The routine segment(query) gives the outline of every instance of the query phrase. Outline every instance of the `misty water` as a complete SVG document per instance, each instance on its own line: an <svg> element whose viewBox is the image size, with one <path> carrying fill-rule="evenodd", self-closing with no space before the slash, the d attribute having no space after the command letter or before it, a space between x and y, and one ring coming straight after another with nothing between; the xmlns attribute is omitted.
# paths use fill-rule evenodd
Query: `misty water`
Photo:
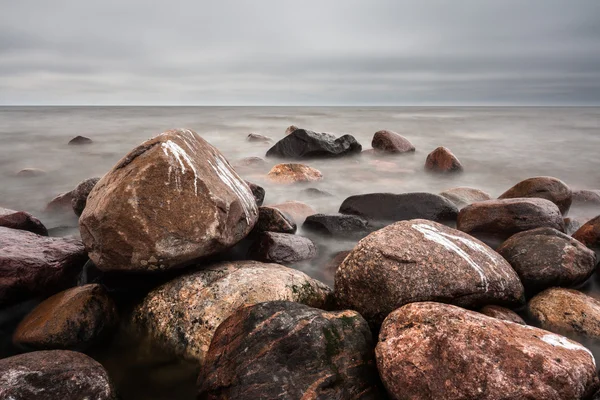
<svg viewBox="0 0 600 400"><path fill-rule="evenodd" d="M45 205L58 194L69 191L86 178L103 175L127 152L143 141L170 128L190 128L218 148L234 166L244 157L264 157L270 143L249 143L245 137L252 132L271 137L274 143L285 135L285 129L290 125L337 135L351 134L368 150L374 132L383 129L395 131L409 139L417 149L414 154L381 157L369 155L329 160L312 160L306 163L322 172L324 180L308 185L279 185L268 182L265 174L281 160L266 159L265 166L237 169L241 176L266 188L265 205L298 199L325 213L335 213L344 199L350 195L373 192L439 192L456 186L469 186L483 190L495 197L519 181L532 176L552 176L561 179L573 189L600 189L600 108L543 108L349 107L0 107L0 207L29 211L41 220L56 235L78 235L75 216L57 216L44 213ZM196 371L194 366L177 362L148 349L130 338L119 338L104 347L92 350L91 354L105 365L125 398L193 398ZM454 176L437 176L424 173L423 167L427 154L438 146L449 147L464 165L465 173ZM332 276L322 272L325 256L315 261L295 266L332 285ZM327 254L351 248L353 243L328 241L324 247ZM26 178L15 175L22 168L39 168L46 172L43 176ZM78 135L89 136L95 143L85 146L69 146L67 141ZM307 186L321 189L333 195L326 197L312 197L302 192ZM594 295L598 293L595 274L581 290ZM588 210L572 210L570 216L590 217ZM0 311L0 323L12 320L8 311ZM3 343L10 341L8 328L2 328ZM9 311L17 314L31 308L30 304ZM15 352L9 345L3 345L2 350L8 353ZM588 343L598 358L600 351Z"/></svg>

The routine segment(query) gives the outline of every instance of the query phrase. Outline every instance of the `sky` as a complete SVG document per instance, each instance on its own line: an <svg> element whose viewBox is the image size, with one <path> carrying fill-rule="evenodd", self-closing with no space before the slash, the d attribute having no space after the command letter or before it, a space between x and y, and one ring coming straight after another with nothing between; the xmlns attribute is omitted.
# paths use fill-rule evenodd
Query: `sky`
<svg viewBox="0 0 600 400"><path fill-rule="evenodd" d="M197 0L193 1L133 0L0 0L0 104L94 105L600 105L600 0L301 0Z"/></svg>

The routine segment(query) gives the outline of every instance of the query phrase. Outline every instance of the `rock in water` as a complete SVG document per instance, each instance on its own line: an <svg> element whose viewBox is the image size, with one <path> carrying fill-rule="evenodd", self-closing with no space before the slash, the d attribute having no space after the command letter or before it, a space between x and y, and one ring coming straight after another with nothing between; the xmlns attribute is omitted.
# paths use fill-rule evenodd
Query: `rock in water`
<svg viewBox="0 0 600 400"><path fill-rule="evenodd" d="M290 125L287 129L286 127L285 135L288 135L296 130L300 129L298 127L294 125Z"/></svg>
<svg viewBox="0 0 600 400"><path fill-rule="evenodd" d="M262 206L266 193L264 188L258 185L251 182L245 181L248 186L250 189L255 199L256 203L258 207Z"/></svg>
<svg viewBox="0 0 600 400"><path fill-rule="evenodd" d="M337 269L335 277L335 295L340 307L353 309L357 311L374 326L378 326L389 313L407 303L430 300L454 304L466 307L480 307L487 304L519 305L523 300L523 287L516 273L504 259L480 241L463 233L434 222L425 220L413 220L395 223L371 234L360 241Z"/></svg>
<svg viewBox="0 0 600 400"><path fill-rule="evenodd" d="M62 193L53 198L46 206L44 211L48 213L66 213L66 212L70 213L72 210L72 203L73 191L69 191L71 192Z"/></svg>
<svg viewBox="0 0 600 400"><path fill-rule="evenodd" d="M91 144L93 143L92 139L82 136L76 136L68 142L68 145L82 145Z"/></svg>
<svg viewBox="0 0 600 400"><path fill-rule="evenodd" d="M308 217L302 226L304 230L327 236L342 238L362 238L373 230L368 225L367 221L360 217L353 215L315 214Z"/></svg>
<svg viewBox="0 0 600 400"><path fill-rule="evenodd" d="M324 133L319 133L303 129L296 129L278 142L266 152L266 156L295 159L322 158L338 157L347 155L358 154L362 151L362 147L352 135L345 135L338 138L330 134Z"/></svg>
<svg viewBox="0 0 600 400"><path fill-rule="evenodd" d="M323 179L323 175L319 170L303 164L291 163L287 163L283 164L277 164L271 169L267 176L270 181L277 183L288 184L295 183L319 181Z"/></svg>
<svg viewBox="0 0 600 400"><path fill-rule="evenodd" d="M129 153L99 181L89 195L85 209L79 220L81 235L92 260L100 270L155 271L177 267L203 256L214 254L233 246L248 234L256 222L258 210L254 196L244 181L240 178L220 152L191 130L179 129L165 132L145 142Z"/></svg>
<svg viewBox="0 0 600 400"><path fill-rule="evenodd" d="M372 140L372 148L381 152L390 153L401 153L414 152L415 148L409 140L395 132L386 130L382 130L375 133Z"/></svg>
<svg viewBox="0 0 600 400"><path fill-rule="evenodd" d="M268 142L272 140L271 138L266 136L254 133L250 133L247 137L247 141L252 142Z"/></svg>
<svg viewBox="0 0 600 400"><path fill-rule="evenodd" d="M248 251L248 258L259 261L279 263L287 265L298 262L312 259L317 256L317 250L315 244L308 238L291 234L270 232L263 232L257 236L257 238Z"/></svg>
<svg viewBox="0 0 600 400"><path fill-rule="evenodd" d="M77 216L81 216L82 213L86 206L89 194L101 178L97 177L94 177L85 180L78 184L72 192L72 198L71 203L73 210Z"/></svg>
<svg viewBox="0 0 600 400"><path fill-rule="evenodd" d="M331 300L331 289L324 284L311 278L299 271L276 264L267 264L251 261L220 263L199 271L181 276L151 291L133 313L133 323L165 348L179 355L202 362L207 351L215 331L222 322L240 307L267 301L283 300L299 302L317 308L327 308Z"/></svg>
<svg viewBox="0 0 600 400"><path fill-rule="evenodd" d="M446 198L456 205L459 209L476 202L490 200L492 199L489 194L478 189L466 187L458 187L456 188L449 189L440 193L440 197L441 196Z"/></svg>
<svg viewBox="0 0 600 400"><path fill-rule="evenodd" d="M0 360L0 398L8 400L26 400L30 399L43 400L73 400L77 399L110 400L117 400L116 392L105 369L97 362L84 354L76 352L63 350L55 350L53 351L38 351L6 358Z"/></svg>
<svg viewBox="0 0 600 400"><path fill-rule="evenodd" d="M458 173L463 171L463 166L455 155L448 149L444 147L438 147L426 157L425 170L429 172L440 173Z"/></svg>
<svg viewBox="0 0 600 400"><path fill-rule="evenodd" d="M292 218L288 216L283 212L273 207L259 207L259 217L257 222L253 231L254 233L267 232L290 233L292 234L296 232L297 227Z"/></svg>
<svg viewBox="0 0 600 400"><path fill-rule="evenodd" d="M481 308L480 313L495 318L516 323L523 325L527 325L526 323L518 314L511 310L503 307L491 305L488 305Z"/></svg>
<svg viewBox="0 0 600 400"><path fill-rule="evenodd" d="M308 204L298 201L288 201L283 203L272 205L270 207L276 208L283 212L292 217L297 226L302 225L308 216L316 214L316 210Z"/></svg>
<svg viewBox="0 0 600 400"><path fill-rule="evenodd" d="M507 260L519 276L527 292L536 293L549 287L556 286L573 286L583 282L589 278L595 270L596 262L596 257L595 253L576 240L552 228L538 228L513 235L498 248L497 252Z"/></svg>
<svg viewBox="0 0 600 400"><path fill-rule="evenodd" d="M598 387L594 358L589 350L581 345L566 338L540 329L504 321L446 304L426 302L409 304L391 313L386 319L381 329L376 350L377 367L384 384L392 399L429 400L433 399L456 400L476 399L481 400L529 399L551 400L584 399L592 395Z"/></svg>
<svg viewBox="0 0 600 400"><path fill-rule="evenodd" d="M17 327L13 336L13 342L21 347L39 349L60 349L79 350L83 351L103 338L115 328L117 323L117 313L115 304L102 285L96 284L90 284L72 288L52 296L41 303L26 316Z"/></svg>
<svg viewBox="0 0 600 400"><path fill-rule="evenodd" d="M79 240L66 238L57 238L42 236L25 231L0 227L0 306L6 305L35 297L51 295L74 285L81 270L87 258L83 244Z"/></svg>
<svg viewBox="0 0 600 400"><path fill-rule="evenodd" d="M371 332L365 320L355 311L328 312L292 302L277 301L257 304L239 309L220 325L215 334L198 380L199 397L208 400L233 399L381 399L378 375L375 367Z"/></svg>
<svg viewBox="0 0 600 400"><path fill-rule="evenodd" d="M37 168L26 168L17 172L16 175L20 177L24 177L28 178L35 177L39 177L47 174L48 173L44 170Z"/></svg>
<svg viewBox="0 0 600 400"><path fill-rule="evenodd" d="M573 238L580 241L588 247L594 249L600 249L600 216L598 216L587 222L573 234Z"/></svg>
<svg viewBox="0 0 600 400"><path fill-rule="evenodd" d="M498 199L525 198L541 198L549 200L556 204L563 215L567 214L570 208L572 201L572 191L566 184L557 178L549 177L533 177L520 182L501 195Z"/></svg>
<svg viewBox="0 0 600 400"><path fill-rule="evenodd" d="M38 234L38 235L47 236L48 232L46 228L41 221L29 213L22 211L16 211L0 207L0 227L3 227L27 231Z"/></svg>

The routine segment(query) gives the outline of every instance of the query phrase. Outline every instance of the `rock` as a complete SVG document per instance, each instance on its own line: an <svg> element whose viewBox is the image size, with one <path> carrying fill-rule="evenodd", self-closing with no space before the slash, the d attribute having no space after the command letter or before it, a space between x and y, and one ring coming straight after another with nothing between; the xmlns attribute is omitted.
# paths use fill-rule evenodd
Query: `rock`
<svg viewBox="0 0 600 400"><path fill-rule="evenodd" d="M165 132L141 144L122 159L100 180L89 194L86 207L79 220L81 235L92 260L100 270L139 271L159 271L183 266L200 257L211 255L232 247L249 233L257 220L258 212L255 199L247 185L236 173L219 151L194 132L186 129L177 129Z"/></svg>
<svg viewBox="0 0 600 400"><path fill-rule="evenodd" d="M117 326L117 315L116 306L104 287L98 284L89 284L82 286L68 289L53 296L42 302L21 321L13 335L13 342L20 347L38 349L66 349L83 351L101 340Z"/></svg>
<svg viewBox="0 0 600 400"><path fill-rule="evenodd" d="M503 307L491 305L488 305L481 308L479 312L485 315L502 320L512 322L523 325L527 325L526 323L518 314L511 310Z"/></svg>
<svg viewBox="0 0 600 400"><path fill-rule="evenodd" d="M457 218L458 211L457 207L451 202L445 198L434 194L417 192L415 193L394 194L390 193L374 193L351 196L344 200L339 210L340 213L356 215L364 218L376 226L384 226L397 221L416 219L427 219L439 222L453 221Z"/></svg>
<svg viewBox="0 0 600 400"><path fill-rule="evenodd" d="M284 300L295 301L317 308L328 307L331 300L331 289L299 271L276 264L266 264L253 261L223 262L177 278L151 291L133 313L133 323L144 332L148 332L155 341L176 354L202 362L211 342L214 332L221 323L240 307L267 301Z"/></svg>
<svg viewBox="0 0 600 400"><path fill-rule="evenodd" d="M248 181L244 181L248 186L250 189L258 207L262 206L265 196L266 193L264 188L258 185Z"/></svg>
<svg viewBox="0 0 600 400"><path fill-rule="evenodd" d="M297 228L291 217L285 215L285 213L275 208L269 207L259 207L259 217L254 229L254 232L258 233L262 232L295 233Z"/></svg>
<svg viewBox="0 0 600 400"><path fill-rule="evenodd" d="M573 238L581 242L588 247L594 249L600 249L600 215L599 215L586 223L573 234Z"/></svg>
<svg viewBox="0 0 600 400"><path fill-rule="evenodd" d="M330 193L326 191L321 190L317 188L306 188L301 191L301 193L309 197L314 198L333 197L333 194Z"/></svg>
<svg viewBox="0 0 600 400"><path fill-rule="evenodd" d="M345 238L362 238L372 231L368 225L367 221L360 217L353 215L315 214L307 217L302 227L305 230L317 233L322 235Z"/></svg>
<svg viewBox="0 0 600 400"><path fill-rule="evenodd" d="M284 164L277 164L271 169L267 176L269 180L273 182L286 184L302 182L312 182L322 180L323 176L321 172L309 166L303 164L288 163Z"/></svg>
<svg viewBox="0 0 600 400"><path fill-rule="evenodd" d="M66 213L64 212L72 213L72 205L71 205L73 193L72 191L60 194L54 198L46 205L45 212L50 213Z"/></svg>
<svg viewBox="0 0 600 400"><path fill-rule="evenodd" d="M270 142L272 139L269 137L262 135L254 133L250 133L247 137L247 141L252 142Z"/></svg>
<svg viewBox="0 0 600 400"><path fill-rule="evenodd" d="M41 176L46 175L46 171L43 170L38 168L26 168L19 171L18 171L16 175L20 177L37 177Z"/></svg>
<svg viewBox="0 0 600 400"><path fill-rule="evenodd" d="M395 132L386 130L380 130L374 134L371 145L373 149L381 152L390 153L401 153L414 152L415 148L409 140Z"/></svg>
<svg viewBox="0 0 600 400"><path fill-rule="evenodd" d="M575 290L562 288L550 288L540 293L529 301L527 309L535 324L546 330L566 335L575 335L582 338L592 339L596 341L600 340L600 302L594 298Z"/></svg>
<svg viewBox="0 0 600 400"><path fill-rule="evenodd" d="M93 142L93 140L89 138L82 136L76 136L68 142L68 145L83 145L92 144Z"/></svg>
<svg viewBox="0 0 600 400"><path fill-rule="evenodd" d="M278 142L266 152L266 156L295 159L320 158L331 158L361 153L362 147L352 135L345 135L338 138L330 134L324 133L319 133L303 129L296 129Z"/></svg>
<svg viewBox="0 0 600 400"><path fill-rule="evenodd" d="M459 209L476 202L491 200L491 196L487 193L478 189L466 187L458 187L456 188L452 188L439 193L439 195L446 198L456 205Z"/></svg>
<svg viewBox="0 0 600 400"><path fill-rule="evenodd" d="M536 293L549 287L556 286L574 286L587 280L595 270L596 262L596 257L595 253L576 240L552 228L546 228L542 227L513 235L499 247L496 251L508 261L519 276L525 288L528 293Z"/></svg>
<svg viewBox="0 0 600 400"><path fill-rule="evenodd" d="M550 201L557 205L562 214L566 215L570 208L572 201L572 194L571 190L565 183L558 179L551 177L533 177L520 182L501 195L498 199L531 198L542 198Z"/></svg>
<svg viewBox="0 0 600 400"><path fill-rule="evenodd" d="M463 171L463 166L454 154L448 149L444 147L438 147L426 157L425 170L429 172L442 173L458 173Z"/></svg>
<svg viewBox="0 0 600 400"><path fill-rule="evenodd" d="M89 194L101 178L97 177L93 177L85 180L78 184L72 192L72 198L71 205L74 211L77 216L81 216L82 213L86 205Z"/></svg>
<svg viewBox="0 0 600 400"><path fill-rule="evenodd" d="M112 383L105 369L97 362L84 354L76 352L63 350L56 350L52 351L38 351L6 358L0 360L0 398L10 400L24 400L28 399L47 400L69 400L82 399L105 400L117 400L117 395Z"/></svg>
<svg viewBox="0 0 600 400"><path fill-rule="evenodd" d="M560 212L557 206L548 200L537 198L521 198L517 199L490 200L474 203L460 210L457 220L457 229L479 237L491 237L504 240L516 233L540 227L550 227L564 232L564 223Z"/></svg>
<svg viewBox="0 0 600 400"><path fill-rule="evenodd" d="M374 346L370 330L364 319L354 311L327 312L296 303L281 301L272 301L239 309L223 322L216 331L198 380L199 398L208 399L277 399L381 399L378 375L375 367L373 350Z"/></svg>
<svg viewBox="0 0 600 400"><path fill-rule="evenodd" d="M267 165L267 162L263 159L259 157L247 157L237 161L234 167L235 169L246 168L259 167L263 167Z"/></svg>
<svg viewBox="0 0 600 400"><path fill-rule="evenodd" d="M300 261L309 260L317 256L317 248L312 241L305 237L285 233L263 232L257 236L257 238L248 251L248 258L253 260L286 264L292 264Z"/></svg>
<svg viewBox="0 0 600 400"><path fill-rule="evenodd" d="M292 217L297 226L302 225L308 216L318 213L315 209L309 205L305 203L297 201L289 201L274 205L270 205L270 207L276 208Z"/></svg>
<svg viewBox="0 0 600 400"><path fill-rule="evenodd" d="M407 303L422 301L436 301L474 308L489 304L518 305L523 301L523 287L516 273L504 259L480 241L452 228L427 220L413 220L399 222L372 233L360 241L338 268L335 277L335 296L340 307L356 310L376 328L390 312Z"/></svg>
<svg viewBox="0 0 600 400"><path fill-rule="evenodd" d="M572 208L590 208L600 210L600 190L576 190L572 192Z"/></svg>
<svg viewBox="0 0 600 400"><path fill-rule="evenodd" d="M48 232L46 228L41 221L29 213L22 211L16 211L0 207L0 227L10 228L27 231L38 234L38 235L47 236Z"/></svg>
<svg viewBox="0 0 600 400"><path fill-rule="evenodd" d="M446 304L426 302L409 304L391 313L382 326L376 350L377 366L383 382L391 398L418 400L422 399L467 400L536 399L555 400L588 398L597 390L598 384L594 359L590 351L576 342L540 329L504 321Z"/></svg>
<svg viewBox="0 0 600 400"><path fill-rule="evenodd" d="M24 231L0 227L0 306L6 305L35 297L51 295L74 285L79 274L87 258L84 247L81 241L75 239L47 237Z"/></svg>
<svg viewBox="0 0 600 400"><path fill-rule="evenodd" d="M295 131L299 129L298 127L294 125L290 125L287 129L286 127L285 135L288 135Z"/></svg>

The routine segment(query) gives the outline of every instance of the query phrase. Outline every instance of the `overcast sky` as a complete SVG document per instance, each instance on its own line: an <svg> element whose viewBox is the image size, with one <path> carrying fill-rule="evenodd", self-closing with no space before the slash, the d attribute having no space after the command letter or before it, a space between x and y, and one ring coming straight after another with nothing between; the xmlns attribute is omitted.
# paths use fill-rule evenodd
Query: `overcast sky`
<svg viewBox="0 0 600 400"><path fill-rule="evenodd" d="M600 104L600 0L417 0L411 1L389 0L212 0L181 1L121 0L0 0L0 104L78 104L317 105L529 104Z"/></svg>

